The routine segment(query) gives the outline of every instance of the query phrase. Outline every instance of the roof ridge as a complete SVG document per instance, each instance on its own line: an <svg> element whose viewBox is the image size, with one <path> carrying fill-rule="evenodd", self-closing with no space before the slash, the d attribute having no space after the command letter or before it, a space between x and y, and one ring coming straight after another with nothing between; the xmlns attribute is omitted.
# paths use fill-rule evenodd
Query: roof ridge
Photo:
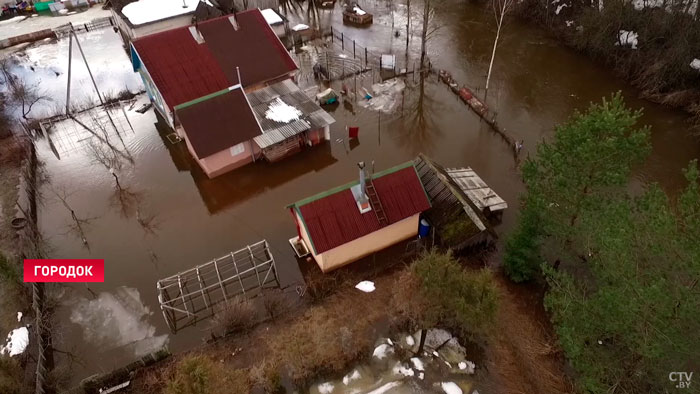
<svg viewBox="0 0 700 394"><path fill-rule="evenodd" d="M194 26L204 25L226 18L237 15L250 13L256 11L260 12L259 8L253 8L255 9L245 10L237 13L233 13L227 14L196 23L191 23L187 25L174 28L151 34L149 34L131 41L134 43L144 41L163 35L177 31L187 29Z"/></svg>
<svg viewBox="0 0 700 394"><path fill-rule="evenodd" d="M359 180L354 180L345 184L338 186L308 197L286 206L286 208L297 207L303 206L320 199L346 190L359 183ZM376 173L371 176L372 180L386 176L409 167L415 167L413 161L411 160L386 169Z"/></svg>

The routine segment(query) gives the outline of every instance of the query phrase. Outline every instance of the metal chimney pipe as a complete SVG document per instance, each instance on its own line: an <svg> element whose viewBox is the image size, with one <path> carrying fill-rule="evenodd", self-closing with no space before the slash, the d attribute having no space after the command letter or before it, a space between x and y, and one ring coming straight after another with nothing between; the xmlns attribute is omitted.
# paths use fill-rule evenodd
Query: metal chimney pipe
<svg viewBox="0 0 700 394"><path fill-rule="evenodd" d="M363 161L359 161L361 162L358 162L359 171L360 185L360 190L363 195L366 193L366 186L365 169L364 171L365 164Z"/></svg>

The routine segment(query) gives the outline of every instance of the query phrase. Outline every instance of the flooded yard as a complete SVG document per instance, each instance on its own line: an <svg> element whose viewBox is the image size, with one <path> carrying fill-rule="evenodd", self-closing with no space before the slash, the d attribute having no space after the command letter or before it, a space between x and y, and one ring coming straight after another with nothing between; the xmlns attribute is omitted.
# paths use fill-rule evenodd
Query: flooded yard
<svg viewBox="0 0 700 394"><path fill-rule="evenodd" d="M420 84L420 78L407 77L393 111L388 114L349 100L327 110L337 121L331 128L330 141L277 163L258 162L214 179L208 179L191 157L183 143L171 144L165 136L170 133L151 109L142 114L136 111L149 100L143 95L109 112L120 124L120 139L110 138L129 158L113 171L97 161L81 136L81 126L70 120L58 121L36 145L47 179L43 184L39 223L52 258L96 258L105 260L105 283L61 287L57 320L62 326L54 332L56 347L76 353L75 377L79 379L93 373L109 371L165 344L175 353L201 343L209 334L205 322L171 336L159 310L155 281L266 238L276 260L282 288L294 299L296 287L304 284L302 271L317 269L313 262L297 261L287 240L297 232L285 205L355 179L358 161L373 162L377 171L411 160L421 151L446 167L471 167L510 205L496 231L501 235L512 227L518 211L518 196L523 189L513 151L431 74ZM700 145L688 132L685 114L639 100L634 93L599 66L565 48L539 30L513 21L507 28L497 61L489 103L498 113L499 123L526 144L521 158L532 152L538 141L551 135L555 124L563 121L575 110L621 89L633 108L645 108L644 122L652 126L653 153L650 160L635 174L636 185L657 181L672 192L682 183L681 167L700 155ZM429 55L434 67L448 69L458 81L474 88L483 86L492 37L491 15L477 5L455 0L436 11L435 22L443 27L429 43ZM398 4L392 21L385 1L360 1L363 8L375 14L374 24L365 29L343 26L339 10L320 11L319 20L339 29L377 53L405 53L405 10ZM96 81L103 92L122 89L139 90L141 85L115 32L107 30L80 36L88 58L95 58ZM64 95L67 48L63 41L27 48L17 63L26 75L49 92L59 106ZM347 142L346 126L359 127L359 139ZM89 79L83 74L74 91L90 91ZM121 187L129 192L128 207L120 200L115 175ZM419 42L417 33L410 44L410 58L416 58ZM83 235L76 231L70 208L81 221ZM371 76L361 80L361 86L370 87ZM341 83L335 80L332 86L339 92Z"/></svg>

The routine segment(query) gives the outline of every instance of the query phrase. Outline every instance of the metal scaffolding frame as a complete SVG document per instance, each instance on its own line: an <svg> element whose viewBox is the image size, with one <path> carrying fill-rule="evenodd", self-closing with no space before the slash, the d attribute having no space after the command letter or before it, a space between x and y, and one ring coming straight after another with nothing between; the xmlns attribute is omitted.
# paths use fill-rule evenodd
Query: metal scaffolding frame
<svg viewBox="0 0 700 394"><path fill-rule="evenodd" d="M214 315L218 304L231 300L238 296L251 297L258 295L266 288L280 288L275 262L266 239L203 264L158 281L157 286L159 303L166 322L173 333Z"/></svg>

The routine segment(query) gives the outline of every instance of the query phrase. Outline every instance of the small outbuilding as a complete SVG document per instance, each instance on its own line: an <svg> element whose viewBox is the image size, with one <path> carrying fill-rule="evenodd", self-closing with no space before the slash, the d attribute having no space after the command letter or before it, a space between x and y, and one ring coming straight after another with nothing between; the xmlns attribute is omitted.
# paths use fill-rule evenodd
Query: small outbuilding
<svg viewBox="0 0 700 394"><path fill-rule="evenodd" d="M491 222L498 219L497 214L507 207L506 202L490 189L480 177L470 168L458 168L446 169L421 153L414 161L415 166L423 186L429 196L432 207L424 215L434 228L442 245L456 250L471 249L488 244L496 236L491 227Z"/></svg>
<svg viewBox="0 0 700 394"><path fill-rule="evenodd" d="M431 205L429 199L412 162L408 162L366 177L362 164L359 179L302 200L288 206L297 226L298 239L294 239L292 244L301 246L295 249L309 251L323 272L328 272L353 262L397 243L417 236L421 213L429 209Z"/></svg>

